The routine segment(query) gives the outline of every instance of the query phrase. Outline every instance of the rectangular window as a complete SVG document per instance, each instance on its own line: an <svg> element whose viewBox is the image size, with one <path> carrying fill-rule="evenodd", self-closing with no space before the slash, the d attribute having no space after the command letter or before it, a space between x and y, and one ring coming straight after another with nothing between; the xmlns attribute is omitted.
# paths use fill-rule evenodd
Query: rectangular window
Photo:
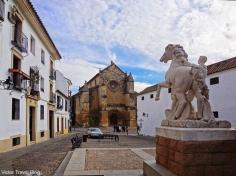
<svg viewBox="0 0 236 176"><path fill-rule="evenodd" d="M141 100L144 100L144 96L143 97L142 95Z"/></svg>
<svg viewBox="0 0 236 176"><path fill-rule="evenodd" d="M67 103L67 100L65 100L65 111L67 111L67 105L68 107Z"/></svg>
<svg viewBox="0 0 236 176"><path fill-rule="evenodd" d="M35 40L33 36L31 34L30 45L30 50L33 55L35 55Z"/></svg>
<svg viewBox="0 0 236 176"><path fill-rule="evenodd" d="M44 79L41 75L40 85L42 93L43 91L44 93Z"/></svg>
<svg viewBox="0 0 236 176"><path fill-rule="evenodd" d="M16 138L12 138L12 146L15 146L20 144L20 137L14 137Z"/></svg>
<svg viewBox="0 0 236 176"><path fill-rule="evenodd" d="M41 63L44 64L45 64L45 53L43 49L41 49Z"/></svg>
<svg viewBox="0 0 236 176"><path fill-rule="evenodd" d="M20 118L20 100L18 99L13 98L12 101L12 120L19 120Z"/></svg>
<svg viewBox="0 0 236 176"><path fill-rule="evenodd" d="M171 93L171 88L168 88L168 93Z"/></svg>
<svg viewBox="0 0 236 176"><path fill-rule="evenodd" d="M154 96L152 93L150 96L151 100Z"/></svg>
<svg viewBox="0 0 236 176"><path fill-rule="evenodd" d="M44 105L40 105L40 119L43 120L44 118Z"/></svg>
<svg viewBox="0 0 236 176"><path fill-rule="evenodd" d="M44 137L44 131L41 131L40 134L41 137Z"/></svg>
<svg viewBox="0 0 236 176"><path fill-rule="evenodd" d="M219 77L213 77L215 78L210 78L210 85L219 84Z"/></svg>
<svg viewBox="0 0 236 176"><path fill-rule="evenodd" d="M218 111L213 111L213 114L215 118L216 118L220 117L218 115Z"/></svg>
<svg viewBox="0 0 236 176"><path fill-rule="evenodd" d="M5 5L4 0L0 0L0 21L4 21L5 7Z"/></svg>
<svg viewBox="0 0 236 176"><path fill-rule="evenodd" d="M59 118L57 118L57 132L59 132Z"/></svg>

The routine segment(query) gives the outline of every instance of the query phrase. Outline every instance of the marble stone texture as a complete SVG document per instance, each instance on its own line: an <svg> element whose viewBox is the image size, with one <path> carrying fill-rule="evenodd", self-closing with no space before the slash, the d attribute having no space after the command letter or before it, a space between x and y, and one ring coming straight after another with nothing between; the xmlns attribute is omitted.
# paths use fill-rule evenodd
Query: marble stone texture
<svg viewBox="0 0 236 176"><path fill-rule="evenodd" d="M232 128L189 128L171 127L158 127L160 128L156 128L156 133L159 137L160 136L177 140L190 141L205 141L224 140L236 140L236 129Z"/></svg>
<svg viewBox="0 0 236 176"><path fill-rule="evenodd" d="M225 120L215 121L211 121L207 122L199 120L170 120L164 119L166 120L162 120L161 125L162 126L174 127L187 128L231 128L231 124L230 122Z"/></svg>

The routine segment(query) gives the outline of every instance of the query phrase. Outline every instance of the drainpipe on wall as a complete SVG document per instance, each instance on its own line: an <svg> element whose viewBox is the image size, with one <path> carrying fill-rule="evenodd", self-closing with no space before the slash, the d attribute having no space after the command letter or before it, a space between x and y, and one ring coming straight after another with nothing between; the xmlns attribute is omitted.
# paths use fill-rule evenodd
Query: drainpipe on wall
<svg viewBox="0 0 236 176"><path fill-rule="evenodd" d="M27 95L26 98L26 146L28 146L28 134L27 136L28 129L27 125L28 119L28 113L27 108L28 110L27 106L28 108L27 101Z"/></svg>

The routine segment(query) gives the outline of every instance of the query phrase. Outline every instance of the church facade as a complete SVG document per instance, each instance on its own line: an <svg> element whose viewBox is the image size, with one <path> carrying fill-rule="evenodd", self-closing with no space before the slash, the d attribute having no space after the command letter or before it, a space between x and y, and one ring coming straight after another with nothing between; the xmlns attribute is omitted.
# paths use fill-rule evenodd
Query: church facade
<svg viewBox="0 0 236 176"><path fill-rule="evenodd" d="M136 127L136 94L134 90L134 82L131 72L130 74L124 73L113 61L109 66L104 69L99 71L94 77L87 82L80 88L78 93L73 96L73 112L76 123L80 125L87 126L101 126L106 127L116 125L122 125L132 127Z"/></svg>

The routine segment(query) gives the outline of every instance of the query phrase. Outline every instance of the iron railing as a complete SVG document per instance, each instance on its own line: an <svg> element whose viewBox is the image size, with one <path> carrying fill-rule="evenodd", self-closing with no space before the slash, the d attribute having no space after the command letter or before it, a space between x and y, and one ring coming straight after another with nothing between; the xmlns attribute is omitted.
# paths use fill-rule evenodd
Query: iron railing
<svg viewBox="0 0 236 176"><path fill-rule="evenodd" d="M18 32L19 33L15 32L13 36L14 36L12 42L12 44L22 52L24 53L28 53L28 40L27 36L23 33L21 32L22 33Z"/></svg>
<svg viewBox="0 0 236 176"><path fill-rule="evenodd" d="M52 92L50 92L49 102L52 103L56 103L56 94Z"/></svg>
<svg viewBox="0 0 236 176"><path fill-rule="evenodd" d="M56 78L55 74L55 70L54 69L50 69L50 72L49 77L51 80L55 80Z"/></svg>
<svg viewBox="0 0 236 176"><path fill-rule="evenodd" d="M20 69L10 68L9 71L10 75L9 80L11 84L13 89L20 90L20 91L22 90L26 90L27 88L27 80L30 80L30 77L25 73L21 70Z"/></svg>

